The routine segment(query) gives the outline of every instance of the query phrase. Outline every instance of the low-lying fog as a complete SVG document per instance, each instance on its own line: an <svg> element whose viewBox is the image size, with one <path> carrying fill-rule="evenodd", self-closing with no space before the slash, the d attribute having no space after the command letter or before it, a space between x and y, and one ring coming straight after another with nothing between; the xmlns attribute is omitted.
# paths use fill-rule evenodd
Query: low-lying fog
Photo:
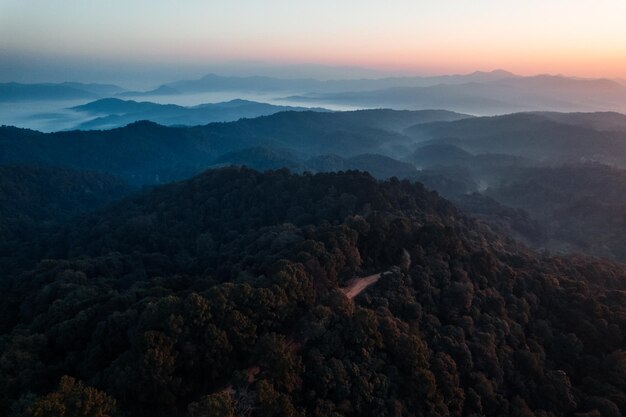
<svg viewBox="0 0 626 417"><path fill-rule="evenodd" d="M59 100L24 101L4 103L0 101L0 125L9 125L47 132L76 129L80 124L100 116L96 114L76 111L70 108L85 104L91 100L80 100ZM286 100L286 96L292 95L292 93L264 94L245 92L204 92L206 93L142 96L126 96L118 98L125 100L145 101L162 104L174 104L187 107L203 104L225 102L236 99L241 99L283 106L312 107L319 107L336 111L356 110L365 107L319 102L312 104L308 101ZM303 93L294 91L294 95Z"/></svg>

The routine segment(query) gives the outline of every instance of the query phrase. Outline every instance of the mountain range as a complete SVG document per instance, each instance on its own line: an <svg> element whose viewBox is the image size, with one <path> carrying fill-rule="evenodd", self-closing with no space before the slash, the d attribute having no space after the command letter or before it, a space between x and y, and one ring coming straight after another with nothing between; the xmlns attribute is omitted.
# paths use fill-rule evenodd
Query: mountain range
<svg viewBox="0 0 626 417"><path fill-rule="evenodd" d="M519 113L502 116L470 118L449 123L434 123L426 125L418 125L407 129L403 132L418 142L446 143L455 145L473 153L504 153L546 162L571 162L596 161L624 167L626 163L625 143L626 131L623 127L626 116L613 113L601 113L589 114L580 118L577 124L573 124L568 116L540 113Z"/></svg>
<svg viewBox="0 0 626 417"><path fill-rule="evenodd" d="M0 83L0 103L5 102L33 101L46 100L62 100L93 99L104 96L111 96L122 92L125 90L115 85L106 84L67 82L64 83L26 84L10 82L8 83Z"/></svg>
<svg viewBox="0 0 626 417"><path fill-rule="evenodd" d="M429 77L401 77L356 79L322 80L311 78L278 78L266 76L228 76L209 74L197 80L183 80L164 84L153 89L145 91L131 91L116 85L106 84L71 82L28 84L12 82L0 84L0 102L6 102L32 100L61 100L89 98L134 97L167 96L194 93L234 91L278 92L303 92L310 91L323 92L353 90L357 91L404 86L424 86L440 84L459 84L472 81L479 82L495 80L515 75L502 70L490 72L476 72L471 74Z"/></svg>
<svg viewBox="0 0 626 417"><path fill-rule="evenodd" d="M280 106L238 99L220 103L203 104L189 107L168 104L168 105L149 102L139 102L114 98L108 98L73 107L72 110L99 117L78 124L77 128L82 130L95 129L107 129L124 126L140 120L148 120L163 125L184 125L188 126L201 125L216 122L226 122L235 121L242 118L251 118L268 115L283 111L327 111L323 109L317 109L289 106Z"/></svg>
<svg viewBox="0 0 626 417"><path fill-rule="evenodd" d="M367 110L351 112L282 112L267 116L226 123L216 123L193 127L165 127L152 122L137 122L122 128L105 131L74 131L45 134L35 131L6 127L0 129L0 163L52 163L73 168L92 168L120 175L135 182L154 182L157 174L163 181L178 172L195 172L216 162L218 158L230 152L259 147L289 151L301 159L332 154L342 157L351 157L364 154L378 154L399 160L411 161L410 156L419 148L429 144L450 144L472 154L494 153L529 159L535 163L598 162L626 168L626 132L623 128L625 116L617 114L589 114L579 117L578 125L572 124L570 116L555 114L523 113L504 116L475 118L447 111L414 111Z"/></svg>
<svg viewBox="0 0 626 417"><path fill-rule="evenodd" d="M603 79L594 80L574 79L561 76L545 76L529 77L508 77L482 82L468 82L456 84L442 83L425 86L404 86L366 91L359 91L346 89L342 92L321 93L317 92L287 97L287 99L299 102L318 103L327 103L368 107L376 106L392 108L417 110L427 108L444 108L450 110L480 115L489 115L525 111L547 110L563 112L600 111L626 111L626 87L614 81Z"/></svg>
<svg viewBox="0 0 626 417"><path fill-rule="evenodd" d="M368 79L321 80L310 78L278 78L263 76L233 77L222 76L215 74L209 74L197 80L186 80L165 84L158 88L167 88L180 93L214 92L219 91L269 91L273 92L290 91L307 91L326 92L359 91L373 90L382 88L428 86L443 84L463 84L469 82L489 82L517 76L504 70L498 70L490 72L476 72L464 75L450 75L423 77L418 76L410 77L395 77Z"/></svg>
<svg viewBox="0 0 626 417"><path fill-rule="evenodd" d="M366 153L377 153L385 155L401 154L414 141L401 132L408 127L427 122L462 119L469 116L445 111L417 111L368 110L352 112L282 112L267 116L226 123L216 123L193 127L165 127L152 122L137 122L122 128L100 131L71 131L46 134L30 130L11 127L0 127L0 163L25 163L54 164L77 169L94 169L116 174L139 184L166 181L191 175L213 164L217 158L227 153L254 147L262 147L287 150L304 157L331 154L350 157Z"/></svg>
<svg viewBox="0 0 626 417"><path fill-rule="evenodd" d="M611 197L613 190L620 190L626 165L626 116L615 113L522 113L492 117L475 117L443 111L364 110L352 112L280 112L269 116L193 127L168 127L145 121L110 130L60 132L48 134L10 127L0 128L0 164L52 165L77 170L94 170L118 176L135 186L153 185L187 178L207 168L237 165L263 170L287 168L296 173L363 170L381 179L395 177L418 181L435 190L504 235L514 236L532 246L560 253L579 251L626 261L626 244L621 237L626 226L620 213L626 200ZM106 111L152 105L114 100L92 103ZM572 189L567 188L574 179L578 185ZM524 198L535 203L525 205ZM561 219L579 219L564 223ZM588 182L594 185L582 188Z"/></svg>
<svg viewBox="0 0 626 417"><path fill-rule="evenodd" d="M626 87L617 81L605 79L585 79L554 75L521 76L502 70L489 72L477 72L461 75L395 77L364 79L321 80L310 78L276 78L264 76L227 76L211 74L195 80L184 80L167 83L147 91L129 91L113 85L72 83L50 84L26 84L10 83L0 84L0 102L32 100L57 100L109 98L113 97L139 99L148 97L173 100L179 97L209 93L229 94L233 97L254 94L270 95L272 99L280 99L297 102L299 106L327 107L332 104L362 108L387 108L417 110L437 108L478 115L489 115L525 111L559 111L563 112L626 111Z"/></svg>

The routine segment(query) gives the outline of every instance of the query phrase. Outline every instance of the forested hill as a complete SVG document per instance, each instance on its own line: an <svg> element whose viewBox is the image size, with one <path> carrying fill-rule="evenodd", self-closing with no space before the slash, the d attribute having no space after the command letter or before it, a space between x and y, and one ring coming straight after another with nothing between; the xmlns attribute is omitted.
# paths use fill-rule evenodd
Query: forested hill
<svg viewBox="0 0 626 417"><path fill-rule="evenodd" d="M492 153L505 154L553 163L593 161L626 167L626 131L624 127L626 120L624 115L612 113L516 113L502 116L474 118L447 123L419 124L406 130L405 133L417 140L440 144L445 143L458 146L472 153Z"/></svg>
<svg viewBox="0 0 626 417"><path fill-rule="evenodd" d="M97 209L113 201L127 196L136 191L122 180L110 175L89 171L77 171L69 169L41 166L0 166L0 269L6 270L10 265L19 266L35 248L39 248L46 235L57 229L60 224L80 215Z"/></svg>
<svg viewBox="0 0 626 417"><path fill-rule="evenodd" d="M317 112L283 112L268 116L228 123L218 123L186 128L172 128L145 121L137 122L122 128L100 131L71 131L46 134L30 130L11 127L0 127L0 164L47 164L78 169L94 169L118 175L135 184L162 183L190 177L209 167L221 156L227 153L255 147L291 150L303 156L312 156L332 154L351 156L367 153L387 153L391 149L403 149L411 140L400 132L406 128L419 123L460 119L468 116L446 111L414 111L364 110L362 111L329 113Z"/></svg>
<svg viewBox="0 0 626 417"><path fill-rule="evenodd" d="M161 187L118 203L59 230L44 257L31 271L7 278L8 288L0 294L0 415L17 416L77 415L87 409L92 416L377 416L619 416L626 413L626 269L613 263L582 258L544 258L492 236L461 214L452 205L420 185L394 179L382 183L361 172L294 175L285 170L264 173L234 168L208 171L192 179ZM349 279L383 271L392 271L350 302L338 288ZM245 370L254 365L260 368L254 381L248 380Z"/></svg>
<svg viewBox="0 0 626 417"><path fill-rule="evenodd" d="M0 214L4 222L12 216L30 218L31 223L61 220L66 220L81 213L95 209L109 202L123 197L130 194L134 190L121 180L113 176L91 171L78 171L60 168L43 166L12 166L0 165Z"/></svg>

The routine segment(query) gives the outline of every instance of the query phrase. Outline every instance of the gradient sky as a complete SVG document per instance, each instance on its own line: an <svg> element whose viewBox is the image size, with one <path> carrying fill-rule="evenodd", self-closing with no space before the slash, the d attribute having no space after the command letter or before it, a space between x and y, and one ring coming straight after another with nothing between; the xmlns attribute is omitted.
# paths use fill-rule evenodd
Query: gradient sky
<svg viewBox="0 0 626 417"><path fill-rule="evenodd" d="M413 72L419 74L454 73L503 68L520 74L559 73L577 76L626 78L626 0L387 0L316 0L312 1L282 0L0 0L0 68L0 77L19 76L33 60L44 57L50 62L94 63L109 62L132 67L140 64L201 66L205 64L243 60L254 60L277 64L308 63L363 66L383 70Z"/></svg>

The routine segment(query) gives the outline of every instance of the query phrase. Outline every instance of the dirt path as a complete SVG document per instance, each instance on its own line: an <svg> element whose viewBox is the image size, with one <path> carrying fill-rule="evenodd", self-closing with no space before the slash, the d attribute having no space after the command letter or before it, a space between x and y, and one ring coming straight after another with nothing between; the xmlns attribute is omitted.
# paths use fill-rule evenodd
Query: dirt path
<svg viewBox="0 0 626 417"><path fill-rule="evenodd" d="M339 289L345 294L347 298L351 300L353 299L367 288L377 282L381 278L381 273L377 273L366 277L359 278L355 278L347 282L345 287ZM260 367L254 366L246 370L248 383L252 383L255 381L256 377L261 371ZM287 340L287 346L289 350L293 352L297 351L302 347L302 343L296 342L291 336ZM231 384L222 390L231 392L233 389Z"/></svg>
<svg viewBox="0 0 626 417"><path fill-rule="evenodd" d="M367 288L375 283L380 279L381 273L377 273L366 277L353 279L347 282L347 286L340 289L345 294L347 298L352 299L354 298L363 291Z"/></svg>

